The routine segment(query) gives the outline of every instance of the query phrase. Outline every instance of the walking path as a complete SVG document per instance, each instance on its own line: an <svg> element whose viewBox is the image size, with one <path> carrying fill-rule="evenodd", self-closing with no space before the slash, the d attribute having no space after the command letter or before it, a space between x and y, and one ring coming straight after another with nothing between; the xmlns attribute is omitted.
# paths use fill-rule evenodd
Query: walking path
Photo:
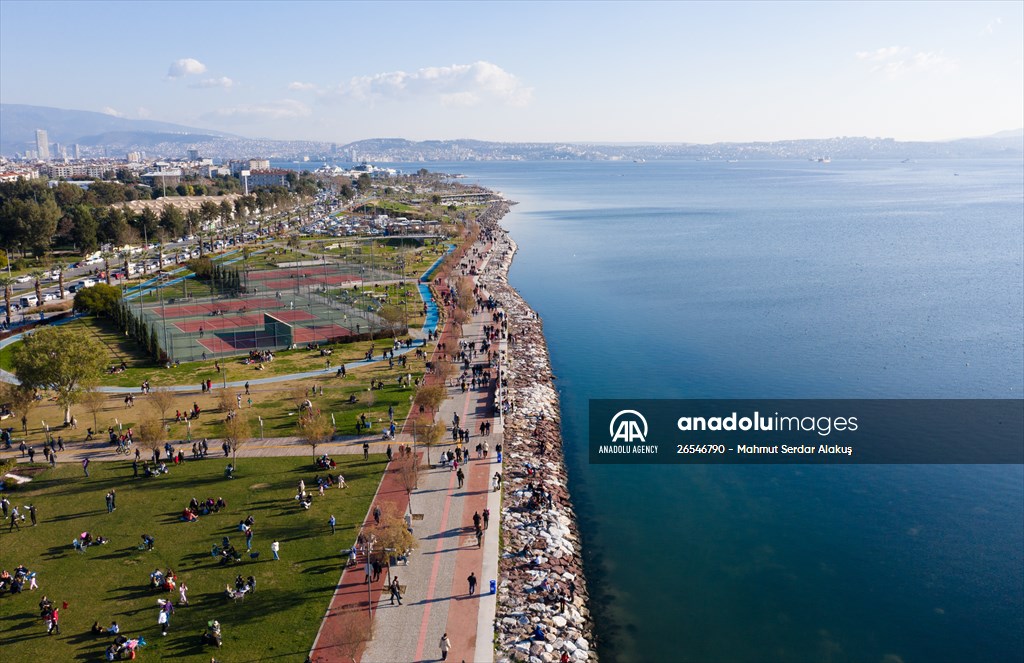
<svg viewBox="0 0 1024 663"><path fill-rule="evenodd" d="M501 494L491 490L491 477L501 470L495 450L503 435L500 418L495 416L494 392L490 384L476 388L448 386L448 396L436 418L449 424L458 413L460 426L472 432L467 446L472 459L464 466L465 484L459 489L455 471L445 467L431 467L424 472L410 501L393 466L386 473L374 503L414 513L413 529L419 545L407 564L390 568L402 587L402 605L392 605L386 587L390 579L384 574L378 581L368 583L365 569L361 564L345 570L312 649L310 658L319 663L336 663L347 659L350 653L364 663L438 660L440 637L446 632L453 646L449 654L454 660L485 662L493 661L493 627L497 595L490 592L491 582L498 580L498 528ZM491 313L484 311L463 326L464 341L482 341L484 325L492 324ZM493 516L479 548L473 530L473 513L482 514L487 508ZM421 453L436 465L442 451L455 448L451 439ZM367 614L373 614L372 637L359 656L360 643L367 638ZM467 577L473 572L478 582L475 595L469 595ZM488 443L487 458L478 458L474 447L479 443ZM493 424L488 437L479 437L480 423ZM363 529L371 532L374 526L369 513ZM493 343L492 348L504 353L504 341ZM498 378L495 367L491 369L492 385ZM470 363L486 361L485 357L477 356ZM448 353L459 350L449 346Z"/></svg>

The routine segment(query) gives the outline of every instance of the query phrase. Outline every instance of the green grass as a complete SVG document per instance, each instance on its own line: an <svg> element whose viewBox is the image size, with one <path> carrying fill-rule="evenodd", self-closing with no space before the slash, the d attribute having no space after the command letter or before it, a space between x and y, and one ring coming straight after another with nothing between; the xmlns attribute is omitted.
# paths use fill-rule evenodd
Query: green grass
<svg viewBox="0 0 1024 663"><path fill-rule="evenodd" d="M316 473L310 458L242 458L234 480L223 479L224 458L190 462L157 479L133 479L129 462L92 463L88 479L75 464L41 471L29 485L11 494L13 504L36 504L40 525L8 533L6 525L0 532L0 568L11 570L21 562L38 574L39 591L0 595L3 661L53 661L100 660L111 636L94 637L88 630L95 620L106 626L115 619L127 637L143 636L149 644L140 652L140 659L206 663L213 655L222 661L302 660L309 650L338 579L343 560L338 551L352 544L379 482L383 456L372 456L368 463L360 458L343 458L339 467L350 487L330 490L322 499L314 494L313 507L305 512L293 500L299 478L313 486ZM189 589L190 605L176 609L167 637L159 636L157 598L179 598L149 588L149 574L156 568L173 569ZM246 548L236 524L251 513L255 519L253 549L260 552L259 560L221 566L209 552L226 535L241 552ZM196 523L181 522L178 515L192 497L224 497L228 511L201 517ZM70 607L61 611L60 636L47 637L37 604L44 593L59 606L66 600ZM239 574L256 577L257 591L242 602L226 600L223 588ZM199 636L209 619L221 622L225 641L221 650L200 646ZM69 543L84 530L110 539L110 543L77 554ZM117 510L108 515L103 497L112 487L117 491ZM147 552L136 549L144 532L156 537L155 550ZM273 561L269 547L274 539L281 541L281 561ZM331 537L326 521L333 512L338 521L338 534Z"/></svg>

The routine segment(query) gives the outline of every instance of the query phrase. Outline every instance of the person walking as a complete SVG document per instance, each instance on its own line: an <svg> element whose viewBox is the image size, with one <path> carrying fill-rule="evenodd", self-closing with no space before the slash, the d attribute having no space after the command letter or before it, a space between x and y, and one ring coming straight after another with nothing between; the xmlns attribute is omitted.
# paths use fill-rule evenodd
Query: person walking
<svg viewBox="0 0 1024 663"><path fill-rule="evenodd" d="M108 513L112 513L113 509L112 497L109 491L105 496L106 507Z"/></svg>
<svg viewBox="0 0 1024 663"><path fill-rule="evenodd" d="M336 519L334 515L332 514L329 519L328 521L329 527L330 525L332 535L336 534Z"/></svg>
<svg viewBox="0 0 1024 663"><path fill-rule="evenodd" d="M90 462L88 457L87 457L82 460L82 466L84 474L85 477L89 477L89 473L88 469L89 463Z"/></svg>
<svg viewBox="0 0 1024 663"><path fill-rule="evenodd" d="M475 594L477 583L477 579L475 575L475 572L471 572L471 573L467 579L468 583L469 590L469 594L471 595Z"/></svg>
<svg viewBox="0 0 1024 663"><path fill-rule="evenodd" d="M252 545L253 531L251 527L246 530L245 536L247 551L251 551Z"/></svg>
<svg viewBox="0 0 1024 663"><path fill-rule="evenodd" d="M59 635L59 609L55 607L52 610L48 624L48 635L51 635L55 633Z"/></svg>
<svg viewBox="0 0 1024 663"><path fill-rule="evenodd" d="M368 460L369 452L369 444L365 441L362 446L364 460Z"/></svg>
<svg viewBox="0 0 1024 663"><path fill-rule="evenodd" d="M375 506L373 513L374 520L376 525L380 527L382 513L379 506Z"/></svg>
<svg viewBox="0 0 1024 663"><path fill-rule="evenodd" d="M37 517L36 508L33 503L28 506L32 527L37 525Z"/></svg>
<svg viewBox="0 0 1024 663"><path fill-rule="evenodd" d="M396 575L390 586L390 605L393 605L397 599L399 607L402 605L400 588L398 576Z"/></svg>
<svg viewBox="0 0 1024 663"><path fill-rule="evenodd" d="M483 530L478 526L475 531L477 542L477 547L480 548L482 547L482 542Z"/></svg>
<svg viewBox="0 0 1024 663"><path fill-rule="evenodd" d="M489 524L489 520L490 512L486 507L482 513L483 529L487 529Z"/></svg>
<svg viewBox="0 0 1024 663"><path fill-rule="evenodd" d="M462 489L464 485L465 476L464 472L461 467L457 472L456 476L458 481L458 489Z"/></svg>
<svg viewBox="0 0 1024 663"><path fill-rule="evenodd" d="M18 522L18 517L17 510L15 509L11 511L10 520L9 533L16 527L20 530L20 525Z"/></svg>
<svg viewBox="0 0 1024 663"><path fill-rule="evenodd" d="M280 547L279 542L276 540L271 543L271 549L273 556L274 560L279 560L279 551Z"/></svg>
<svg viewBox="0 0 1024 663"><path fill-rule="evenodd" d="M447 633L444 633L441 638L439 643L439 647L441 652L441 659L442 661L446 660L449 652L451 648L451 644L449 639Z"/></svg>
<svg viewBox="0 0 1024 663"><path fill-rule="evenodd" d="M481 522L482 518L479 512L474 512L472 519L473 523L475 529L479 530L481 526Z"/></svg>
<svg viewBox="0 0 1024 663"><path fill-rule="evenodd" d="M179 605L189 605L189 602L187 596L188 587L183 581L179 586L179 592L180 598Z"/></svg>
<svg viewBox="0 0 1024 663"><path fill-rule="evenodd" d="M111 501L111 510L116 510L116 490L112 488L110 491Z"/></svg>
<svg viewBox="0 0 1024 663"><path fill-rule="evenodd" d="M168 612L161 607L158 618L158 623L161 627L161 635L166 637L169 626L169 616Z"/></svg>

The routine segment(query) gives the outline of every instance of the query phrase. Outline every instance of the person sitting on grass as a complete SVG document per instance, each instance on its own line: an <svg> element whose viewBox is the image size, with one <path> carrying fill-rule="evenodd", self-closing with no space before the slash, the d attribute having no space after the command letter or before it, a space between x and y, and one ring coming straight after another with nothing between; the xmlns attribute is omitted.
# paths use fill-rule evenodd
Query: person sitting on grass
<svg viewBox="0 0 1024 663"><path fill-rule="evenodd" d="M225 469L225 477L229 479L233 479L234 468L233 464L229 463Z"/></svg>
<svg viewBox="0 0 1024 663"><path fill-rule="evenodd" d="M143 544L144 549L151 552L154 548L155 539L151 535L147 534L143 534L141 537Z"/></svg>

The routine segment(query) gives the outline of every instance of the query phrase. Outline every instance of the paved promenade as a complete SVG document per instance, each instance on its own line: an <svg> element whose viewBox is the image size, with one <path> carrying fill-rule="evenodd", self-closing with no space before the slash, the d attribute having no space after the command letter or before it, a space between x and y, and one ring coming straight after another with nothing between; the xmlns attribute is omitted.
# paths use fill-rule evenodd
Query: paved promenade
<svg viewBox="0 0 1024 663"><path fill-rule="evenodd" d="M445 467L427 468L411 498L414 532L419 546L407 564L390 568L403 588L401 605L392 605L386 588L387 574L367 588L365 568L360 565L345 570L311 653L312 661L324 663L341 662L352 651L362 663L379 663L432 661L440 659L439 640L445 632L451 642L450 661L493 662L493 625L497 596L490 593L490 582L498 580L498 525L500 513L500 492L491 491L491 478L501 470L494 447L502 438L501 418L491 418L494 411L493 392L489 387L462 390L460 386L448 386L448 397L435 418L451 426L454 414L458 414L461 427L472 431L468 446L472 459L464 466L465 484L460 490L455 472ZM409 500L396 472L388 468L375 502L409 510ZM490 313L479 313L463 327L463 340L481 342L484 324L491 324ZM473 530L473 515L488 509L492 515L479 548ZM431 463L436 466L441 452L454 447L449 437L429 451ZM372 637L359 654L359 641L366 638L368 614L373 616ZM484 441L490 448L486 458L479 458L474 447ZM470 596L467 579L472 572L478 580L477 592ZM480 423L487 421L493 425L488 437L479 437ZM369 514L363 530L372 532L373 524ZM504 352L504 341L491 348ZM427 452L419 451L425 464ZM471 363L484 361L479 355Z"/></svg>

